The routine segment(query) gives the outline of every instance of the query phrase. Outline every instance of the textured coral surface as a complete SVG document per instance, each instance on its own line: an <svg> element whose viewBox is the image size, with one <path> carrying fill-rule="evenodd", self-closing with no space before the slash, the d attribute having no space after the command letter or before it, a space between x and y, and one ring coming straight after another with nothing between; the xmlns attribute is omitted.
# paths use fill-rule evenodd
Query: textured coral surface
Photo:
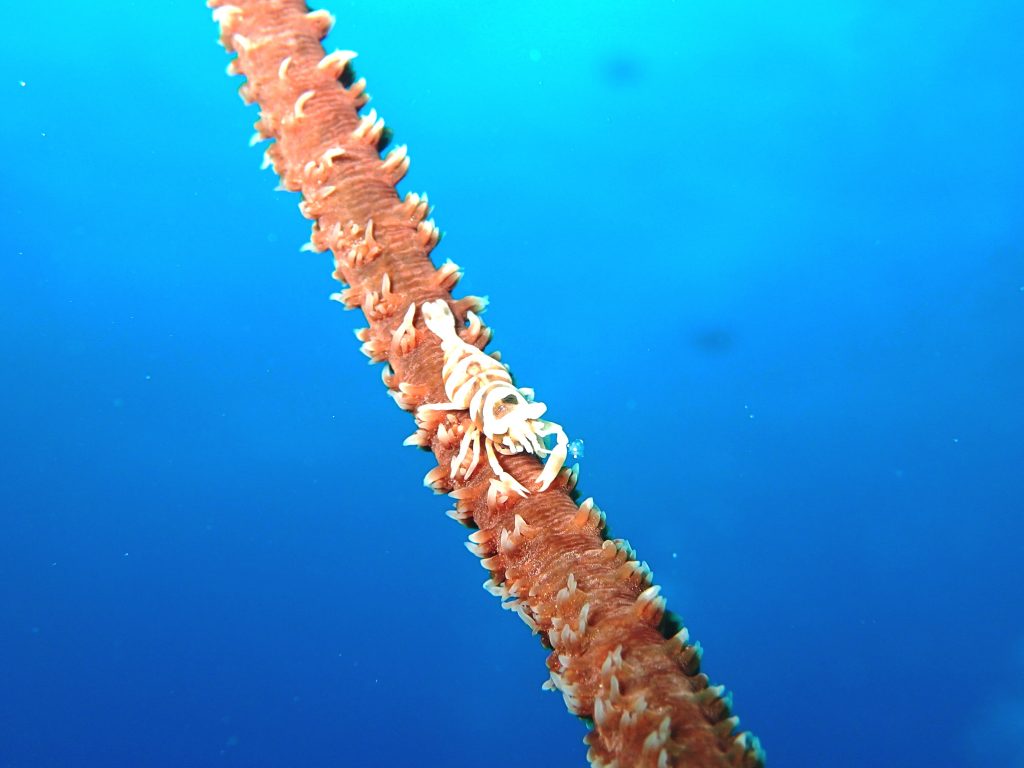
<svg viewBox="0 0 1024 768"><path fill-rule="evenodd" d="M336 278L345 286L335 297L347 307L361 309L370 324L358 334L370 359L384 364L384 382L398 405L416 414L417 430L409 441L432 451L439 466L425 478L428 486L457 500L452 516L474 529L469 545L492 576L485 585L549 645L550 685L562 693L571 712L593 721L588 758L597 766L757 766L763 757L755 738L737 731L726 694L699 672L700 649L669 616L645 563L639 562L627 542L604 537L604 516L590 499L576 503L575 472L564 468L548 490L521 496L499 483L485 461L466 479L450 469L469 423L466 412L417 411L421 405L447 402L442 380L443 357L438 338L426 328L418 308L432 298L447 300L459 322L461 337L483 350L490 333L472 314L483 306L477 297L451 298L461 272L450 261L436 268L429 257L439 238L426 199L412 193L400 199L395 187L409 167L404 146L380 156L387 139L383 123L366 105L365 83L353 77L351 52L326 53L320 43L334 21L325 11L310 12L303 0L212 0L225 48L237 54L228 71L246 76L240 95L260 105L255 140L272 139L266 154L285 188L303 193L302 213L314 221L309 249L333 253ZM542 467L533 455L502 456L502 468L532 490Z"/></svg>

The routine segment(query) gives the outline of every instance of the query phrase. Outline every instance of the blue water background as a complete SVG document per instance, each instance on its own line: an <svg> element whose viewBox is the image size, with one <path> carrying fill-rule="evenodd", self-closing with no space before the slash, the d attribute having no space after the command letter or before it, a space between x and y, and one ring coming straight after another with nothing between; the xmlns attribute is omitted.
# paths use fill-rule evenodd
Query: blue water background
<svg viewBox="0 0 1024 768"><path fill-rule="evenodd" d="M734 693L737 714L763 740L772 766L1024 766L1024 404L1024 83L1023 8L1018 2L663 2L379 3L345 1L330 6L339 18L328 47L355 48L376 106L414 159L402 190L428 191L445 238L436 254L466 268L463 291L489 295L497 349L585 450L580 489L607 510L614 535L629 538L706 651L705 670ZM310 228L247 143L256 111L240 102L202 3L53 2L10 6L0 29L2 278L0 285L0 768L183 766L582 766L584 729L555 694L542 692L545 652L518 619L479 587L486 574L462 545L465 531L442 515L449 504L420 485L429 457L400 443L413 425L392 403L351 335L361 319L332 303L329 257L298 252Z"/></svg>

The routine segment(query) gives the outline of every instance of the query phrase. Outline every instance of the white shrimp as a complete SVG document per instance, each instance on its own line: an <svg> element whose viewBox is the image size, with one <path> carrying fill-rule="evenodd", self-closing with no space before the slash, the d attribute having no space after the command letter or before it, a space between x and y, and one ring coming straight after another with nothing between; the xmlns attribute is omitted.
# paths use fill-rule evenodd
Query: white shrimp
<svg viewBox="0 0 1024 768"><path fill-rule="evenodd" d="M454 316L445 300L433 300L420 305L427 328L439 337L444 356L442 377L449 402L421 406L433 410L467 410L472 424L463 437L458 451L451 461L451 477L454 478L472 451L470 461L463 474L467 480L479 464L481 441L491 468L501 481L523 496L529 492L501 467L496 454L510 455L525 451L547 459L537 481L539 491L546 490L564 465L567 454L568 440L561 426L541 418L547 409L545 404L533 401L533 390L515 387L506 367L489 355L458 337ZM544 442L547 436L555 436L555 446L549 449Z"/></svg>

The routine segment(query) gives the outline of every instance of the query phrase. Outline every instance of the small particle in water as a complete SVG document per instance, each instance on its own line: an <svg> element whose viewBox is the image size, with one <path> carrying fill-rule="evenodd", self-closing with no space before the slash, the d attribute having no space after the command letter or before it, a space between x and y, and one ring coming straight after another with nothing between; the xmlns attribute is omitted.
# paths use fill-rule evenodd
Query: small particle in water
<svg viewBox="0 0 1024 768"><path fill-rule="evenodd" d="M581 439L577 439L570 442L568 449L569 456L575 459L582 459L584 455L584 441Z"/></svg>
<svg viewBox="0 0 1024 768"><path fill-rule="evenodd" d="M733 346L734 340L732 333L728 329L721 327L710 327L695 333L692 338L692 344L700 351L708 355L721 355L729 352Z"/></svg>
<svg viewBox="0 0 1024 768"><path fill-rule="evenodd" d="M636 85L643 78L644 68L639 58L628 51L607 55L600 63L600 74L604 81L611 85L620 87Z"/></svg>
<svg viewBox="0 0 1024 768"><path fill-rule="evenodd" d="M123 553L123 557L128 557L129 553L127 551Z"/></svg>
<svg viewBox="0 0 1024 768"><path fill-rule="evenodd" d="M528 56L531 62L538 62L541 60L542 56L541 52L537 49L532 49L528 52Z"/></svg>
<svg viewBox="0 0 1024 768"><path fill-rule="evenodd" d="M671 556L673 559L677 559L678 557L678 553L676 552L672 552Z"/></svg>
<svg viewBox="0 0 1024 768"><path fill-rule="evenodd" d="M958 443L959 442L959 438L958 437L954 437L953 440L954 443Z"/></svg>
<svg viewBox="0 0 1024 768"><path fill-rule="evenodd" d="M22 87L26 87L27 84L26 81L20 79L19 84Z"/></svg>

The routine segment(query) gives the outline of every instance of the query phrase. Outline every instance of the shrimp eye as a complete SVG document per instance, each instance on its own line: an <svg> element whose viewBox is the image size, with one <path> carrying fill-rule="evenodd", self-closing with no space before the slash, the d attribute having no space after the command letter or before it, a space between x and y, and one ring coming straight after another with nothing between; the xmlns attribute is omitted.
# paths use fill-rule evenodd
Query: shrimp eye
<svg viewBox="0 0 1024 768"><path fill-rule="evenodd" d="M501 418L511 410L508 406L511 405L516 405L518 402L518 398L513 394L509 394L493 405L493 415L497 418Z"/></svg>

